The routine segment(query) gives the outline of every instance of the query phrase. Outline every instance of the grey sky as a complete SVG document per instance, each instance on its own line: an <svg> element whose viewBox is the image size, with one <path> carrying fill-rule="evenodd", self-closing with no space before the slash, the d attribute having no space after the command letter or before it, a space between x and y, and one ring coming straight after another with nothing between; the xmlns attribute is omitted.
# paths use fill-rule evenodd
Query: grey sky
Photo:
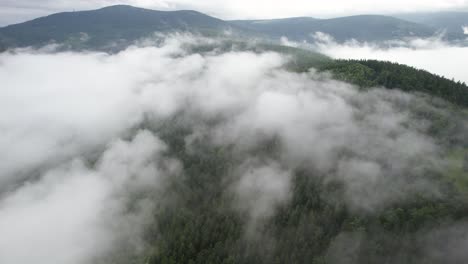
<svg viewBox="0 0 468 264"><path fill-rule="evenodd" d="M301 16L308 16L325 17L366 13L385 13L431 11L448 10L468 10L468 0L341 0L291 0L287 1L269 0L156 0L37 0L0 0L0 26L16 23L57 12L98 8L110 5L121 4L128 4L148 8L164 10L187 9L193 9L221 18L228 19L267 18Z"/></svg>

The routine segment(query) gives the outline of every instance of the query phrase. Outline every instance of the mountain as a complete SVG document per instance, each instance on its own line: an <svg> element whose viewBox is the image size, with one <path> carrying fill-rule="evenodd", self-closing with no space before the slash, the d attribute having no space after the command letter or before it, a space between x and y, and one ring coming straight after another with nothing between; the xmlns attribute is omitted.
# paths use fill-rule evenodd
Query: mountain
<svg viewBox="0 0 468 264"><path fill-rule="evenodd" d="M0 29L0 46L11 47L38 46L53 42L65 43L75 47L82 45L86 47L100 47L110 44L122 43L126 44L138 39L148 36L155 32L187 31L194 32L201 32L207 34L216 34L225 30L233 30L233 26L226 22L195 11L158 11L123 5L118 5L91 11L69 12L55 14L19 24L8 26Z"/></svg>
<svg viewBox="0 0 468 264"><path fill-rule="evenodd" d="M429 24L425 25L388 16L370 15L365 15L326 19L318 19L306 17L266 20L248 20L226 21L212 17L196 11L185 10L179 11L159 11L140 8L124 5L118 5L90 11L68 12L55 14L23 23L0 28L0 51L13 47L40 46L52 43L62 43L65 48L80 49L120 50L142 38L150 36L156 32L189 32L212 36L219 36L229 32L231 36L244 37L252 37L270 41L277 41L283 36L295 41L314 41L313 34L317 32L323 32L331 35L339 42L354 39L359 41L376 42L412 37L428 37L434 35L438 29Z"/></svg>
<svg viewBox="0 0 468 264"><path fill-rule="evenodd" d="M439 30L444 31L453 36L462 37L460 36L467 35L468 37L468 33L465 34L464 27L468 27L468 12L438 12L434 13L423 13L401 14L396 16L402 19L430 26Z"/></svg>
<svg viewBox="0 0 468 264"><path fill-rule="evenodd" d="M233 24L252 30L266 34L272 37L278 37L285 36L292 40L298 41L309 40L313 40L313 34L319 31L333 36L337 41L342 42L351 39L355 39L359 41L381 41L405 38L406 37L428 37L434 34L435 30L427 26L387 16L373 15L362 15L328 19L317 19L304 17L283 19L265 20L246 20L232 21Z"/></svg>
<svg viewBox="0 0 468 264"><path fill-rule="evenodd" d="M420 69L396 63L372 60L336 60L331 62L322 64L317 67L320 71L331 72L334 78L357 85L362 88L383 87L390 89L397 89L408 92L415 92L424 93L433 97L438 97L461 107L468 108L468 86L464 83L451 80Z"/></svg>
<svg viewBox="0 0 468 264"><path fill-rule="evenodd" d="M0 93L0 109L9 117L1 119L3 157L14 166L0 166L1 180L12 178L14 189L9 182L0 186L0 230L7 230L0 243L6 245L13 240L13 247L0 248L3 263L33 263L194 264L267 264L276 263L347 264L370 263L420 264L465 263L468 225L468 86L409 66L373 60L335 60L309 50L266 43L225 38L219 41L192 41L183 46L183 52L167 54L156 49L131 49L124 53L96 56L83 53L68 54L14 55L0 63L0 76L6 77ZM93 11L63 13L0 29L0 38L6 46L38 46L53 41L64 42L73 48L101 48L118 41L122 47L154 32L187 31L218 35L226 30L248 36L264 36L274 39L284 35L295 40L307 39L315 30L331 34L339 41L354 38L363 41L379 41L402 37L430 35L438 29L390 17L362 16L322 20L306 17L286 19L226 22L194 11L161 12L125 6L116 6ZM267 51L275 51L291 59L282 67L280 58Z"/></svg>

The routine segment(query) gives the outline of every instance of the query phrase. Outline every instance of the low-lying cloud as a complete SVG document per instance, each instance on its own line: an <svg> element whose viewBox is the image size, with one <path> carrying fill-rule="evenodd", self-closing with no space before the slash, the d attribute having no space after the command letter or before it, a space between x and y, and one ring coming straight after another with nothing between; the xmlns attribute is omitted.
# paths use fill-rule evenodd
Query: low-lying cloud
<svg viewBox="0 0 468 264"><path fill-rule="evenodd" d="M140 131L130 142L119 140L111 143L99 159L96 166L92 167L79 157L69 162L64 163L41 174L39 180L29 179L13 191L3 194L0 203L0 231L3 235L0 241L0 259L2 263L91 263L100 257L112 252L115 245L125 242L127 252L142 250L140 240L144 226L150 222L151 218L149 214L157 201L144 196L145 192L159 190L163 177L177 171L177 164L171 164L171 160L162 160L161 155L167 147L160 140L147 131ZM135 203L131 210L125 206L130 202ZM143 198L135 199L136 194Z"/></svg>
<svg viewBox="0 0 468 264"><path fill-rule="evenodd" d="M0 133L0 184L0 263L31 263L74 264L91 263L123 244L137 253L145 248L140 241L141 231L151 220L153 208L162 201L158 197L169 179L186 172L176 156L168 156L169 148L157 131L141 130L140 127L155 127L179 115L192 130L185 140L188 149L196 150L195 142L224 148L233 147L233 153L239 156L233 162L232 175L224 175L233 182L229 193L235 197L232 207L246 213L254 228L261 219L270 217L277 206L289 203L293 173L300 168L328 181L339 181L345 185L344 202L351 210L371 211L396 201L404 200L414 192L439 196L437 187L423 177L426 170L440 167L441 144L427 134L428 120L415 119L413 108L433 106L423 98L400 92L380 89L361 91L350 85L313 72L301 74L288 72L282 69L288 58L276 53L231 52L196 54L183 49L186 42L176 38L167 40L162 46L133 47L114 55L98 53L53 53L25 50L0 54ZM260 148L275 141L273 151L259 153Z"/></svg>
<svg viewBox="0 0 468 264"><path fill-rule="evenodd" d="M463 69L468 59L468 46L458 46L450 44L442 40L440 36L436 36L428 39L414 39L402 41L401 40L386 43L389 47L383 47L380 45L369 43L362 43L352 40L342 44L335 42L332 37L323 33L319 32L314 35L317 42L315 46L319 51L334 58L341 59L371 59L389 61L404 64L429 71L429 72L443 76L447 78L468 83L468 73Z"/></svg>

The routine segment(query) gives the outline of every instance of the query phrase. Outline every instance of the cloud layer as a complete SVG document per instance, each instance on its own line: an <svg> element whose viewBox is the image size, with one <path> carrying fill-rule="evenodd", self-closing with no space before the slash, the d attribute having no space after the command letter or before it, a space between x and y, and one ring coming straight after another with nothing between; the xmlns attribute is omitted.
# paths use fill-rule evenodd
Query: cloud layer
<svg viewBox="0 0 468 264"><path fill-rule="evenodd" d="M403 200L415 192L427 195L439 195L437 188L424 178L425 172L440 166L440 143L426 134L428 127L427 120L414 117L413 109L434 107L422 97L380 89L363 92L352 86L313 72L298 74L285 71L282 67L288 59L277 53L236 52L193 54L184 50L185 44L201 41L188 38L171 38L159 47L133 47L114 55L95 53L50 53L42 51L24 50L0 54L0 78L4 82L0 94L0 160L4 161L0 167L0 262L20 264L27 263L87 264L121 246L136 252L144 250L140 232L149 223L155 206L165 201L158 197L169 180L185 172L177 156L171 156L168 144L162 140L156 128L178 116L191 132L184 139L187 148L197 152L197 144L225 149L233 147L232 175L221 175L231 181L230 195L235 197L232 207L249 216L250 229L255 229L260 220L271 216L278 205L287 204L291 196L291 183L294 172L299 168L306 170L314 177L343 183L345 187L343 203L352 210L369 212L393 202ZM274 146L268 151L262 151L267 146ZM51 258L50 251L59 253Z"/></svg>
<svg viewBox="0 0 468 264"><path fill-rule="evenodd" d="M125 250L137 252L142 245L140 240L144 226L149 223L149 214L157 201L141 198L135 201L132 196L136 194L142 196L148 190L153 191L161 187L161 178L175 171L164 171L158 162L162 162L160 155L166 148L164 144L147 131L141 131L129 142L119 140L110 144L99 160L97 166L90 168L83 159L77 158L45 172L37 180L31 179L13 191L4 194L0 202L0 230L4 236L0 239L0 260L4 263L91 263L100 257L110 253L120 243L125 243ZM125 206L128 202L136 203L131 210Z"/></svg>
<svg viewBox="0 0 468 264"><path fill-rule="evenodd" d="M319 32L315 34L317 41L316 48L321 52L334 58L343 59L371 59L395 62L426 70L432 73L440 75L447 78L468 83L468 75L464 69L465 64L468 59L468 47L462 46L456 46L446 43L437 37L426 39L416 39L405 41L399 41L389 42L390 47L383 47L379 45L368 43L361 43L351 40L343 44L336 43L331 36Z"/></svg>

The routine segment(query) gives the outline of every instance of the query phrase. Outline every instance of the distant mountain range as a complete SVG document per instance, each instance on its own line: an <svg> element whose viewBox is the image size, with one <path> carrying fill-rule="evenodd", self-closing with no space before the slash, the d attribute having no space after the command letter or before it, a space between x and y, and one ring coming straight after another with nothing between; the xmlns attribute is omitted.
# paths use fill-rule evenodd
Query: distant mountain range
<svg viewBox="0 0 468 264"><path fill-rule="evenodd" d="M266 20L248 20L226 21L212 17L196 11L158 11L123 5L118 5L90 11L71 12L59 13L22 23L0 28L0 50L15 47L39 46L51 43L61 43L76 49L82 48L107 49L125 47L137 40L149 36L156 32L189 32L212 36L228 34L243 37L276 40L283 36L295 41L314 41L313 34L320 31L328 34L334 37L336 41L341 42L352 39L369 42L377 42L414 37L429 37L442 31L448 32L447 38L451 40L464 39L465 37L462 27L468 24L468 13L447 13L402 15L397 17L374 15L365 15L345 17L330 19L317 19L306 17Z"/></svg>
<svg viewBox="0 0 468 264"><path fill-rule="evenodd" d="M232 27L229 23L219 19L211 17L195 11L173 11L169 12L144 9L130 6L119 5L90 11L70 12L60 13L40 18L23 23L0 28L0 43L5 47L39 46L53 42L63 43L78 47L82 45L89 47L106 47L106 45L125 45L135 40L149 36L155 32L184 31L198 31L205 34L221 32Z"/></svg>
<svg viewBox="0 0 468 264"><path fill-rule="evenodd" d="M339 42L354 39L361 41L381 41L405 38L406 37L427 37L431 36L435 33L434 29L428 26L399 19L392 17L376 15L361 15L359 16L354 16L329 19L316 19L304 17L300 18L277 19L271 20L262 20L232 21L233 24L253 30L257 32L267 34L272 37L279 37L284 36L296 41L313 40L313 33L318 32L324 32L334 37Z"/></svg>
<svg viewBox="0 0 468 264"><path fill-rule="evenodd" d="M439 12L437 13L417 13L400 15L396 15L396 17L417 23L423 24L446 32L454 36L459 36L462 34L468 36L468 32L464 32L463 28L468 27L468 12Z"/></svg>

